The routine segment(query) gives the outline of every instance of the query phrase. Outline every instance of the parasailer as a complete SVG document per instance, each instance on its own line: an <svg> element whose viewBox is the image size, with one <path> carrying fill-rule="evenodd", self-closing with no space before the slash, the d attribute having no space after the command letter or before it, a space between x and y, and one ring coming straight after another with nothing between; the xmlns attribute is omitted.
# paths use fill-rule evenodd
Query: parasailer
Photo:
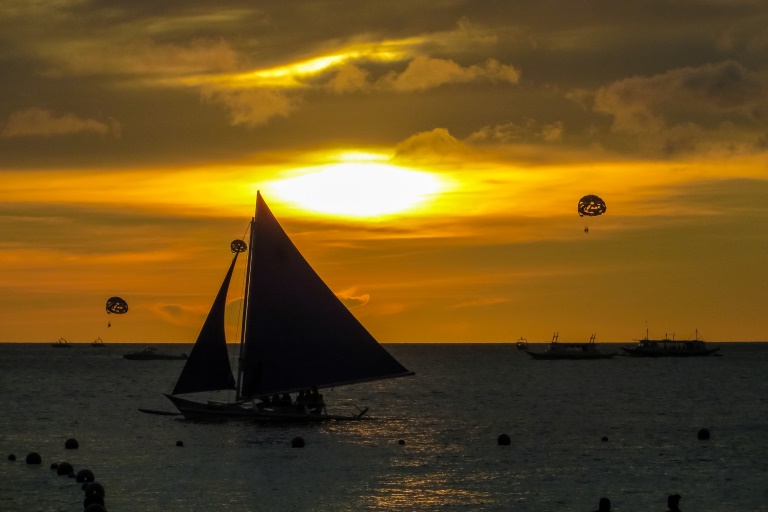
<svg viewBox="0 0 768 512"><path fill-rule="evenodd" d="M128 309L128 305L126 301L119 297L115 296L109 298L106 303L106 310L108 314L123 314L127 313ZM111 322L108 322L107 327L111 327Z"/></svg>

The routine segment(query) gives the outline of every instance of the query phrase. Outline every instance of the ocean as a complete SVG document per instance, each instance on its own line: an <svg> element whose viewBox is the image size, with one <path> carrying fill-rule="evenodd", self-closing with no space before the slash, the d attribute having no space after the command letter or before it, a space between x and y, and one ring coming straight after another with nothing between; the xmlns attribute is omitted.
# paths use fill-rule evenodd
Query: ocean
<svg viewBox="0 0 768 512"><path fill-rule="evenodd" d="M587 361L535 361L511 344L391 344L384 347L416 376L323 390L331 411L349 414L368 406L372 421L279 426L263 426L244 422L196 423L174 417L145 414L137 409L174 410L167 399L184 361L128 361L121 356L141 345L109 345L97 349L85 343L61 350L46 344L0 344L0 511L83 511L83 485L50 469L51 463L70 462L76 470L89 468L106 490L105 505L110 512L241 511L596 511L600 497L610 498L614 512L665 511L668 494L681 494L680 508L687 512L726 511L768 511L768 343L726 343L720 345L722 357L643 359L627 357ZM156 345L168 352L189 352L192 345ZM27 465L24 459L30 451L40 453L42 465ZM599 344L602 351L619 351L620 344ZM304 448L293 448L290 442L298 436L305 440ZM69 438L78 440L79 449L64 449ZM710 440L698 440L699 429L709 429ZM496 442L503 433L512 439L507 447Z"/></svg>

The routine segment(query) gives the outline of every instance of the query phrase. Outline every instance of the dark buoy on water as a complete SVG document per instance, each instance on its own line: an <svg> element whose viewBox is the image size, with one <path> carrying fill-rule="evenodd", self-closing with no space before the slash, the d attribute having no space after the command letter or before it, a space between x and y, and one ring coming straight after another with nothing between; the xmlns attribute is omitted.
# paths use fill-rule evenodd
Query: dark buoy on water
<svg viewBox="0 0 768 512"><path fill-rule="evenodd" d="M105 498L105 492L104 488L100 483L96 482L91 482L86 486L85 491L86 496L94 495L98 495Z"/></svg>
<svg viewBox="0 0 768 512"><path fill-rule="evenodd" d="M88 469L82 469L77 472L76 478L77 482L81 483L88 482L93 482L95 479L94 473Z"/></svg>
<svg viewBox="0 0 768 512"><path fill-rule="evenodd" d="M606 442L608 441L608 437L607 436L603 436L601 440L602 442Z"/></svg>
<svg viewBox="0 0 768 512"><path fill-rule="evenodd" d="M183 447L184 445L183 441L180 440L176 442L176 446L179 447Z"/></svg>
<svg viewBox="0 0 768 512"><path fill-rule="evenodd" d="M39 454L35 452L30 452L26 457L26 464L40 464L42 463L42 459L40 455Z"/></svg>
<svg viewBox="0 0 768 512"><path fill-rule="evenodd" d="M8 460L11 461L16 461L16 456L13 454L9 454L8 456Z"/></svg>
<svg viewBox="0 0 768 512"><path fill-rule="evenodd" d="M58 475L69 475L74 473L74 469L72 465L70 463L66 462L60 462L56 470Z"/></svg>
<svg viewBox="0 0 768 512"><path fill-rule="evenodd" d="M293 438L291 442L291 446L294 448L303 448L305 445L305 441L302 437L298 436L294 438Z"/></svg>
<svg viewBox="0 0 768 512"><path fill-rule="evenodd" d="M55 462L51 464L50 467L51 470L56 470L58 467L58 463L55 463Z"/></svg>
<svg viewBox="0 0 768 512"><path fill-rule="evenodd" d="M399 445L405 445L406 443L404 439L400 439L398 442Z"/></svg>
<svg viewBox="0 0 768 512"><path fill-rule="evenodd" d="M708 429L704 428L703 428L698 431L698 432L697 436L699 440L709 440L710 438L710 433Z"/></svg>
<svg viewBox="0 0 768 512"><path fill-rule="evenodd" d="M65 449L77 449L79 448L79 444L77 440L73 438L70 438L65 441Z"/></svg>
<svg viewBox="0 0 768 512"><path fill-rule="evenodd" d="M103 496L96 494L93 494L86 496L83 502L83 506L85 510L89 510L89 507L93 505L98 505L103 508L105 505L105 501Z"/></svg>
<svg viewBox="0 0 768 512"><path fill-rule="evenodd" d="M507 446L511 444L511 439L509 435L505 434L502 434L498 436L497 442L499 446Z"/></svg>

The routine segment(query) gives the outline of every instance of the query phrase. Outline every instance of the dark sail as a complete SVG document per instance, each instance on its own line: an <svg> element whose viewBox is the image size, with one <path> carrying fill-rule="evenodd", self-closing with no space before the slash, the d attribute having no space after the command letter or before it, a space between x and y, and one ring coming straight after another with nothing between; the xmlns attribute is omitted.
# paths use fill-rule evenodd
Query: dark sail
<svg viewBox="0 0 768 512"><path fill-rule="evenodd" d="M235 383L230 364L227 348L224 322L227 293L237 258L236 252L234 258L186 363L173 390L173 394L187 393L231 389L235 389Z"/></svg>
<svg viewBox="0 0 768 512"><path fill-rule="evenodd" d="M277 221L259 193L257 197L256 215L251 228L249 283L244 335L243 358L240 393L242 397L256 397L317 387L321 388L352 383L403 376L412 374L391 356L358 321L325 284L299 252Z"/></svg>

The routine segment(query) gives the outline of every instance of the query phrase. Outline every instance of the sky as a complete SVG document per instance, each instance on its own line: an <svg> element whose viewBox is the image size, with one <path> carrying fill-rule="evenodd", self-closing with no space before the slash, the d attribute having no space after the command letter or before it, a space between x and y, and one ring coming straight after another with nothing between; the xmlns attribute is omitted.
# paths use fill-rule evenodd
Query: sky
<svg viewBox="0 0 768 512"><path fill-rule="evenodd" d="M245 234L258 190L314 269L380 342L548 342L556 331L561 341L631 342L644 336L701 337L710 341L768 341L768 39L768 2L761 0L540 0L278 1L0 0L0 342L91 342L194 342L231 259L229 243ZM576 204L586 194L600 195L608 209L599 217L579 217ZM110 296L122 296L130 306L126 315L107 315L104 304ZM236 342L237 308L232 307L229 336ZM236 305L242 290L234 284L228 298Z"/></svg>

